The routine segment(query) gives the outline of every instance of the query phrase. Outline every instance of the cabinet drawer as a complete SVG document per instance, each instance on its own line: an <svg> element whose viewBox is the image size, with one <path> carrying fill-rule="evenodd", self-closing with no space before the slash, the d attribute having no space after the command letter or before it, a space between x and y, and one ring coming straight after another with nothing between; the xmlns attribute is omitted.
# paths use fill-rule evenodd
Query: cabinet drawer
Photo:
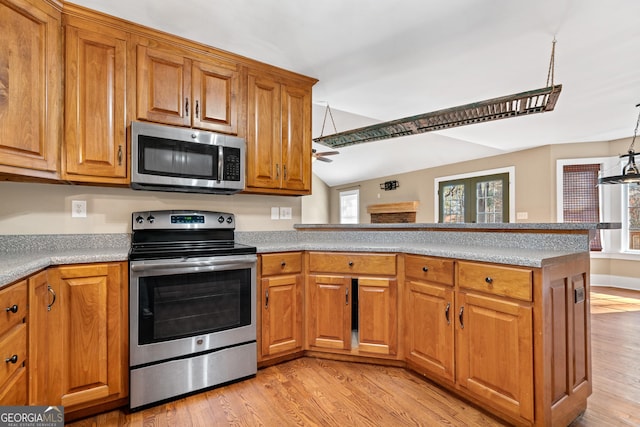
<svg viewBox="0 0 640 427"><path fill-rule="evenodd" d="M283 253L265 254L261 255L262 264L261 273L264 276L280 274L299 273L302 269L302 254L299 252L292 252L288 253Z"/></svg>
<svg viewBox="0 0 640 427"><path fill-rule="evenodd" d="M309 257L310 271L315 272L326 272L343 273L366 274L396 275L396 255L392 254L371 254L349 253L339 253L311 252Z"/></svg>
<svg viewBox="0 0 640 427"><path fill-rule="evenodd" d="M454 261L450 259L423 256L405 255L405 276L420 280L444 284L447 285L453 285L454 281Z"/></svg>
<svg viewBox="0 0 640 427"><path fill-rule="evenodd" d="M6 287L0 291L0 335L1 335L16 325L23 322L23 320L27 315L27 288L26 281L22 281L16 284Z"/></svg>
<svg viewBox="0 0 640 427"><path fill-rule="evenodd" d="M0 406L26 406L28 402L27 389L27 377L26 373L27 371L26 367L20 366L17 371L16 374L9 378L6 384L0 384Z"/></svg>
<svg viewBox="0 0 640 427"><path fill-rule="evenodd" d="M23 367L26 357L26 322L15 327L0 338L0 385L3 385L19 368ZM16 364L6 360L10 360L15 356Z"/></svg>
<svg viewBox="0 0 640 427"><path fill-rule="evenodd" d="M499 266L460 261L458 264L458 279L460 287L472 289L496 295L509 297L526 301L532 301L532 284L533 272L529 269L504 266Z"/></svg>

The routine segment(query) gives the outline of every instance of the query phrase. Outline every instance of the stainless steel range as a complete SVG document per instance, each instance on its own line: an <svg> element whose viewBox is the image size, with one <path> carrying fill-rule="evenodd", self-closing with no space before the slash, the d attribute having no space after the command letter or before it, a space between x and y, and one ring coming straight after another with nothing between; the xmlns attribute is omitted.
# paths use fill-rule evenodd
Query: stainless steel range
<svg viewBox="0 0 640 427"><path fill-rule="evenodd" d="M233 214L217 212L180 210L136 212L132 214L132 245L129 256L130 276L130 408L134 410L213 386L255 375L257 370L256 349L256 248L236 243L234 239L235 219Z"/></svg>

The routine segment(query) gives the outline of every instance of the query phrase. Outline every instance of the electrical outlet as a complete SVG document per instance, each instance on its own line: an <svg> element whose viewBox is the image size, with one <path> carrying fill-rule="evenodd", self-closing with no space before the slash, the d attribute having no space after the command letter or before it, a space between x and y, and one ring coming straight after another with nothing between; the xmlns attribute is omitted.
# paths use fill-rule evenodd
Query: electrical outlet
<svg viewBox="0 0 640 427"><path fill-rule="evenodd" d="M87 217L87 207L86 203L88 203L84 200L72 200L71 205L71 216L74 217Z"/></svg>
<svg viewBox="0 0 640 427"><path fill-rule="evenodd" d="M290 207L280 207L280 219L292 219L292 208Z"/></svg>
<svg viewBox="0 0 640 427"><path fill-rule="evenodd" d="M280 211L278 207L272 207L271 210L271 219L274 220L278 220L280 217Z"/></svg>
<svg viewBox="0 0 640 427"><path fill-rule="evenodd" d="M516 215L516 219L528 219L528 212L517 212Z"/></svg>

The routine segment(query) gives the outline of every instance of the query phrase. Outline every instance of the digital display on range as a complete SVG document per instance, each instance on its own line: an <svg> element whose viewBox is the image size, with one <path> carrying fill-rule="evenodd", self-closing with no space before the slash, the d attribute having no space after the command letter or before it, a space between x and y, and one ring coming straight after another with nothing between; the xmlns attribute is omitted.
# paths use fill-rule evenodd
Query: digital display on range
<svg viewBox="0 0 640 427"><path fill-rule="evenodd" d="M205 219L203 215L171 215L171 224L205 224Z"/></svg>

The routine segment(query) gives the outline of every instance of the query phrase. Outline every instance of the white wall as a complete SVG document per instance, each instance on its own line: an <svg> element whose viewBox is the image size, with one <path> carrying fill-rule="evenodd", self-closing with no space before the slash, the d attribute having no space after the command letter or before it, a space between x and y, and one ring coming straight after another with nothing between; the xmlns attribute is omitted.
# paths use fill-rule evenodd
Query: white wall
<svg viewBox="0 0 640 427"><path fill-rule="evenodd" d="M237 194L232 196L144 191L137 191L126 188L100 187L62 184L50 184L7 182L0 182L0 235L27 234L79 234L102 233L128 233L131 229L131 212L140 210L195 209L228 212L236 214L236 231L291 230L294 224L302 222L302 201L313 207L314 211L319 210L318 206L324 206L328 213L327 189L323 182L314 177L313 195L301 197ZM86 200L88 214L86 218L71 218L71 200ZM292 207L292 220L271 220L271 207ZM322 216L314 217L322 221Z"/></svg>

